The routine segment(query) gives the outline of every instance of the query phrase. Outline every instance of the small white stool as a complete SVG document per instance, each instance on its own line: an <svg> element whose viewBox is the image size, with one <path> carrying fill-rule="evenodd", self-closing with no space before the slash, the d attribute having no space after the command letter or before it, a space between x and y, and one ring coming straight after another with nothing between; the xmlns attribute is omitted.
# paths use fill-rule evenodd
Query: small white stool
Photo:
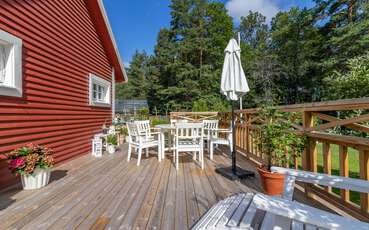
<svg viewBox="0 0 369 230"><path fill-rule="evenodd" d="M92 139L92 155L95 157L102 157L102 146L103 148L102 138L98 137L94 137L96 138Z"/></svg>

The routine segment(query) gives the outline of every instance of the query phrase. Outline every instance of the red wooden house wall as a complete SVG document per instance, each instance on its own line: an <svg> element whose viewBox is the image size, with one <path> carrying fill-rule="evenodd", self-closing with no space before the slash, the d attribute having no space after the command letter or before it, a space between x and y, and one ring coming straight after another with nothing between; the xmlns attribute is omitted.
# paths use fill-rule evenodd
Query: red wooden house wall
<svg viewBox="0 0 369 230"><path fill-rule="evenodd" d="M95 17L89 10L87 3L83 0L65 0L61 1L49 0L0 0L0 29L20 38L23 42L23 98L0 96L0 189L15 182L15 177L9 173L3 154L30 142L45 145L54 149L56 162L60 163L91 152L91 139L94 134L100 131L103 123L111 121L111 108L93 107L89 106L89 73L93 73L111 82L112 74L112 63L104 46L93 18Z"/></svg>

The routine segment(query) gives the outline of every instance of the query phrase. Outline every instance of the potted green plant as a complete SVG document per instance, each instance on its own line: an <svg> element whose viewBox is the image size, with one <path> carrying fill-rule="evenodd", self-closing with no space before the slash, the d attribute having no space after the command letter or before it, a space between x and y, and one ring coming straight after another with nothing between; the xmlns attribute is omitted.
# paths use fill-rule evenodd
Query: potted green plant
<svg viewBox="0 0 369 230"><path fill-rule="evenodd" d="M114 154L116 150L117 143L117 139L116 135L112 134L111 134L107 136L107 150L109 154Z"/></svg>
<svg viewBox="0 0 369 230"><path fill-rule="evenodd" d="M120 143L128 142L128 131L127 127L123 126L119 129L119 133L122 138L123 141Z"/></svg>
<svg viewBox="0 0 369 230"><path fill-rule="evenodd" d="M11 152L7 154L7 157L9 165L8 165L11 172L16 175L20 175L22 185L24 190L37 189L41 188L45 186L49 183L50 175L50 170L54 164L54 160L52 156L53 152L52 150L43 146L31 144L26 145L26 146L16 149Z"/></svg>
<svg viewBox="0 0 369 230"><path fill-rule="evenodd" d="M271 166L275 166L284 167L292 162L293 159L299 157L304 149L306 137L297 133L292 130L292 124L298 119L295 113L283 113L279 112L273 107L268 107L261 110L258 115L262 122L260 125L260 135L256 139L259 146L267 157L267 164L258 168L258 171L261 178L261 183L265 193L269 195L279 195L283 192L284 182L284 175L282 174L270 172Z"/></svg>

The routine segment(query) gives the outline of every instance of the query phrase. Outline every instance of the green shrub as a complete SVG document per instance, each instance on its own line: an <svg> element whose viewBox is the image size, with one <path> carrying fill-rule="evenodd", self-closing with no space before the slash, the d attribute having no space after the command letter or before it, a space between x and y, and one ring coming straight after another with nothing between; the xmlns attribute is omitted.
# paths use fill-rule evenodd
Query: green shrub
<svg viewBox="0 0 369 230"><path fill-rule="evenodd" d="M107 136L107 142L108 144L116 146L117 144L117 139L116 135L111 134Z"/></svg>
<svg viewBox="0 0 369 230"><path fill-rule="evenodd" d="M169 124L169 120L157 118L153 118L152 120L151 118L151 122L152 126L154 126L162 124Z"/></svg>
<svg viewBox="0 0 369 230"><path fill-rule="evenodd" d="M119 133L122 135L127 136L128 135L128 131L127 127L122 127L119 129Z"/></svg>
<svg viewBox="0 0 369 230"><path fill-rule="evenodd" d="M281 166L292 163L293 159L300 157L303 150L305 146L306 137L297 134L293 132L292 125L298 118L295 113L283 113L279 112L273 107L268 107L263 109L258 113L263 123L259 126L261 135L255 138L258 145L262 148L263 153L267 154L268 158L268 170L272 165Z"/></svg>

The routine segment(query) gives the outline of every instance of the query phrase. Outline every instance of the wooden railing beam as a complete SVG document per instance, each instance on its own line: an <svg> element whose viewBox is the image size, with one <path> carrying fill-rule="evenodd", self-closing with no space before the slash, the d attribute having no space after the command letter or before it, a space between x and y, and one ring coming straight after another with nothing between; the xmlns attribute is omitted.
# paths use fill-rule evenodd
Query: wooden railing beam
<svg viewBox="0 0 369 230"><path fill-rule="evenodd" d="M365 132L369 133L369 127L367 126L355 123L351 123L353 124L347 124L343 126L345 126L352 129L363 132ZM342 120L335 117L328 115L320 113L314 113L315 116L322 120L329 121L337 121Z"/></svg>

